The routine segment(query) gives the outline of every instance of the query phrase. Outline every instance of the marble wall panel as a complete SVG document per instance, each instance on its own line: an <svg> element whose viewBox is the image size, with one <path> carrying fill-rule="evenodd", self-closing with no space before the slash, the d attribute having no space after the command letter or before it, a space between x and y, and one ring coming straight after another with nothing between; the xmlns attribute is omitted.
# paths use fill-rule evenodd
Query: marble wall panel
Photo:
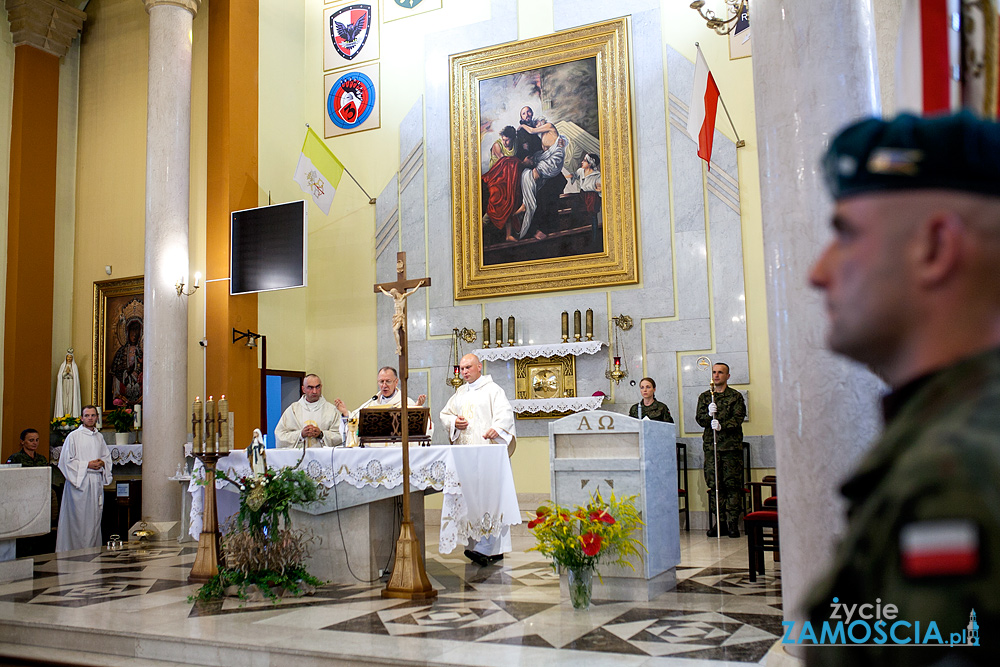
<svg viewBox="0 0 1000 667"><path fill-rule="evenodd" d="M399 131L400 163L405 164L409 157L416 152L422 151L422 147L424 131L423 124L423 108L424 104L423 96L419 96L400 124Z"/></svg>
<svg viewBox="0 0 1000 667"><path fill-rule="evenodd" d="M675 246L677 270L677 286L678 290L677 303L678 316L682 319L709 317L709 297L708 264L704 228L698 230L675 233Z"/></svg>

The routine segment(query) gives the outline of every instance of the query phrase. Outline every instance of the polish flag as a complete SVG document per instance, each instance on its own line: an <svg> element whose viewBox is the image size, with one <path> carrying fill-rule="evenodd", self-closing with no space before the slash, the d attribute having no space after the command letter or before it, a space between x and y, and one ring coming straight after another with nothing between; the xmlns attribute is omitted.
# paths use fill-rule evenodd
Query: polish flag
<svg viewBox="0 0 1000 667"><path fill-rule="evenodd" d="M979 532L976 524L968 520L943 520L923 521L905 525L900 532L900 546L901 566L905 575L912 578L943 576L967 576L975 573L979 567Z"/></svg>
<svg viewBox="0 0 1000 667"><path fill-rule="evenodd" d="M896 106L898 110L918 114L938 114L956 111L962 107L962 88L954 73L961 61L961 35L959 30L960 0L904 0L897 52Z"/></svg>
<svg viewBox="0 0 1000 667"><path fill-rule="evenodd" d="M695 68L693 91L689 111L687 127L687 133L698 145L697 155L705 160L710 170L710 164L713 142L717 108L720 95L716 82L699 47L698 46Z"/></svg>

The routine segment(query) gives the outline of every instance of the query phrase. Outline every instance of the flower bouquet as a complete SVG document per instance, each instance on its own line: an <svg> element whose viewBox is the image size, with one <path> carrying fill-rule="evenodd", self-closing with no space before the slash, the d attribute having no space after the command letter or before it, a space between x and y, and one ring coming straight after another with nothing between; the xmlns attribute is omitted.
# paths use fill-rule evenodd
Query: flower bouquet
<svg viewBox="0 0 1000 667"><path fill-rule="evenodd" d="M67 434L79 427L81 423L81 419L67 414L61 417L53 418L50 423L50 429L61 433L63 440Z"/></svg>
<svg viewBox="0 0 1000 667"><path fill-rule="evenodd" d="M593 572L599 563L609 563L635 570L630 557L643 558L644 546L631 535L643 523L635 503L635 495L617 499L613 493L606 502L598 491L586 506L578 506L571 509L552 504L543 505L536 510L536 517L527 524L539 543L530 549L539 552L552 559L554 570L561 566L568 570L570 594L574 608L586 609L590 603Z"/></svg>
<svg viewBox="0 0 1000 667"><path fill-rule="evenodd" d="M111 424L117 433L128 433L132 430L134 423L134 418L133 411L124 400L117 398L113 401L115 408L104 414L103 420Z"/></svg>

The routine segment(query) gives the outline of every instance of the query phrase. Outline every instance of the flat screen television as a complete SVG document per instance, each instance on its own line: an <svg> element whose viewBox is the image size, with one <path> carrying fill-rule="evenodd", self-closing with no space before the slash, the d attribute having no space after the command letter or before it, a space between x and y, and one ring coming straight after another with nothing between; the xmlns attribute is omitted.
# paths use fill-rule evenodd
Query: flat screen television
<svg viewBox="0 0 1000 667"><path fill-rule="evenodd" d="M231 246L230 291L232 295L301 287L307 286L307 206L303 200L231 212Z"/></svg>

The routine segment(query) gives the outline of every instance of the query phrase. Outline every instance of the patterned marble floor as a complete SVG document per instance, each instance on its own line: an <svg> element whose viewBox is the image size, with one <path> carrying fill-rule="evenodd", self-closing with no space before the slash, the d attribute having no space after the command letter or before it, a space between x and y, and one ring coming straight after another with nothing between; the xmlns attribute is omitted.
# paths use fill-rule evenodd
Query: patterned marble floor
<svg viewBox="0 0 1000 667"><path fill-rule="evenodd" d="M441 556L430 544L427 571L440 596L429 603L381 599L380 588L362 584L322 586L314 595L279 603L227 601L193 605L185 600L196 588L185 581L196 551L192 545L169 544L152 548L77 552L69 555L36 557L35 578L0 586L0 631L19 637L18 624L91 631L94 641L79 648L121 655L114 641L99 641L104 634L123 639L124 653L139 645L134 655L180 663L227 664L223 658L202 661L183 649L183 642L193 638L228 646L236 644L256 653L299 650L303 657L283 664L305 664L305 655L339 656L349 663L377 656L411 664L517 664L714 665L759 663L781 634L780 569L768 562L768 574L751 584L747 579L745 539L708 539L702 534L682 533L682 565L677 570L678 588L648 603L595 602L588 612L575 612L559 594L559 579L536 553L517 551L498 564L481 568L458 556ZM0 645L0 655L18 655L18 644Z"/></svg>

